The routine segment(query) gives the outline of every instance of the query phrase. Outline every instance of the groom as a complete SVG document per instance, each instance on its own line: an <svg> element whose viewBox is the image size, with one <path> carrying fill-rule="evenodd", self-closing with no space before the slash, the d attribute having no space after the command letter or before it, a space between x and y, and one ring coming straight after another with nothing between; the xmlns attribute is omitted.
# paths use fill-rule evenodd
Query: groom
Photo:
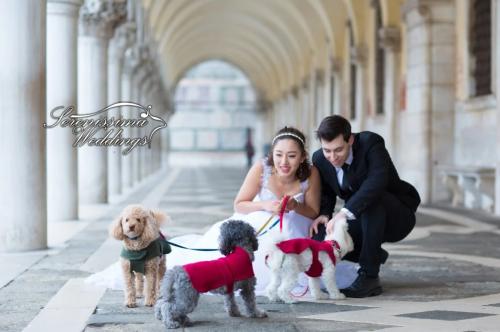
<svg viewBox="0 0 500 332"><path fill-rule="evenodd" d="M322 188L320 215L312 224L311 231L314 239L322 240L327 232L332 231L334 222L345 217L348 221L349 231L355 245L355 250L343 258L360 264L358 276L349 287L341 290L346 296L358 298L382 294L382 288L378 277L380 266L386 261L388 254L380 245L385 242L396 242L405 238L415 226L415 212L420 202L419 194L413 186L399 178L397 171L385 147L383 138L372 132L351 133L351 124L344 118L337 115L325 117L319 126L317 135L322 147L313 154L313 163L320 172ZM336 202L336 197L343 199L345 203L340 211L332 215Z"/></svg>

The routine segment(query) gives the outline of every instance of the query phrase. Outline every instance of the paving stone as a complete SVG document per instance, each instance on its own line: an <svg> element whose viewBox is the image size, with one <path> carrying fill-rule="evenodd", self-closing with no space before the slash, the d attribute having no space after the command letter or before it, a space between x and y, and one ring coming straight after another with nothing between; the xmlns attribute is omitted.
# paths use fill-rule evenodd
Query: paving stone
<svg viewBox="0 0 500 332"><path fill-rule="evenodd" d="M265 297L257 297L257 303L258 307L268 312L268 318L260 319L253 319L245 317L237 318L228 317L224 310L223 297L203 294L200 298L198 306L193 313L189 315L195 326L184 329L189 331L249 331L330 331L338 325L343 325L348 328L341 331L370 330L370 327L380 329L380 325L374 326L370 324L349 324L338 322L327 322L320 320L303 319L298 317L316 314L350 311L359 311L369 308L361 306L341 305L326 303L303 302L291 305L271 303ZM129 331L125 327L131 328L131 323L137 331L155 331L163 327L161 323L155 319L152 308L141 307L130 309L123 306L117 306L116 303L123 300L123 293L115 291L108 291L102 299L96 312L89 320L86 332L93 331L107 331L120 330ZM241 299L237 296L237 301L242 308Z"/></svg>
<svg viewBox="0 0 500 332"><path fill-rule="evenodd" d="M379 297L357 300L348 299L339 303L320 303L308 302L291 305L268 303L266 298L258 297L258 305L269 312L269 319L229 318L223 308L222 297L203 295L197 309L190 316L196 325L184 331L316 331L367 331L395 327L390 325L379 325L376 320L370 322L364 318L363 313L369 310L379 310L377 314L384 315L384 305L390 305L393 299L408 309L418 304L420 309L412 313L397 316L399 320L407 318L411 327L419 326L419 319L444 320L460 330L460 321L487 315L491 312L500 312L500 299L488 300L490 304L483 304L471 301L472 305L464 307L467 311L448 310L440 301L461 300L467 303L467 299L485 295L500 294L500 268L447 258L431 258L423 256L405 255L401 250L397 254L389 250L389 259L380 271L384 293ZM105 215L92 222L65 245L64 249L52 251L14 280L0 289L0 331L5 332L21 331L37 314L70 278L83 278L89 274L78 269L108 236L107 229L110 223L125 205L142 201L165 176L157 176L149 178L146 183L132 192L128 198L118 204L110 206ZM194 232L202 233L215 222L230 217L233 212L232 203L246 172L242 169L212 168L183 169L168 191L159 199L161 208L172 216L174 223L167 227L167 235L172 236ZM470 255L479 257L500 258L500 236L494 233L478 232L448 220L417 214L417 227L448 226L445 233L432 233L427 237L402 243L411 246L413 251ZM85 331L99 332L106 331L165 331L164 326L153 317L152 309L141 305L131 310L123 305L123 292L108 290L98 304L95 313L90 317ZM468 211L462 215L499 227L499 219ZM309 319L298 318L318 314L333 315L329 318ZM454 229L461 231L466 230L471 234L455 234ZM342 319L335 320L336 315L342 315ZM385 317L384 322L390 322L390 317ZM205 212L196 209L203 207Z"/></svg>
<svg viewBox="0 0 500 332"><path fill-rule="evenodd" d="M428 311L408 314L396 315L402 317L407 317L425 319L443 320L448 321L453 321L462 320L481 317L492 316L494 315L490 314L472 312L452 311L438 310Z"/></svg>

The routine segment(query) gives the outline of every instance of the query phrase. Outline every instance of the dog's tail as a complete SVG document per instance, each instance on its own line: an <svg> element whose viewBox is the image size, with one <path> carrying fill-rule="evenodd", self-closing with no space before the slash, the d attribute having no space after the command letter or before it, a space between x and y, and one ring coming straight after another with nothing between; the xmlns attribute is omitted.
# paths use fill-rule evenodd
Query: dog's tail
<svg viewBox="0 0 500 332"><path fill-rule="evenodd" d="M284 234L280 233L276 234L273 234L269 240L263 245L265 256L265 261L267 266L272 269L275 269L280 267L283 260L283 252L278 248L277 244L285 240Z"/></svg>

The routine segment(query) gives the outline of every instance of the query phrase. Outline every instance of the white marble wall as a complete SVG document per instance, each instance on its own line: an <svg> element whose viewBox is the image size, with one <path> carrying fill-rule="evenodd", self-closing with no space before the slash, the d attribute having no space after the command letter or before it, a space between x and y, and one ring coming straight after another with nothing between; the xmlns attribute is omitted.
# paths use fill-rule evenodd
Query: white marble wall
<svg viewBox="0 0 500 332"><path fill-rule="evenodd" d="M441 1L411 1L406 2L405 8L407 44L407 91L408 99L406 112L400 118L398 140L400 144L399 156L402 177L415 184L425 204L433 200L433 195L437 196L441 180L433 174L434 167L438 165L445 165L453 162L453 123L454 93L454 2L445 0Z"/></svg>

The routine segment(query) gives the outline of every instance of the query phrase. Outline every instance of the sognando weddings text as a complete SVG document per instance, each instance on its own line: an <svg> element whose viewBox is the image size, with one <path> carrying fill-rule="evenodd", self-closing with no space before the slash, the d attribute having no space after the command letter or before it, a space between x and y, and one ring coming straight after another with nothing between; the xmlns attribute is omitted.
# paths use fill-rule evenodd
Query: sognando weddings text
<svg viewBox="0 0 500 332"><path fill-rule="evenodd" d="M87 114L77 114L73 106L66 107L62 106L55 107L50 113L50 117L56 121L50 125L44 122L43 127L47 129L58 127L64 128L68 127L72 129L75 139L73 143L73 147L80 147L85 145L102 147L113 146L120 146L124 147L122 154L126 155L138 146L143 146L147 145L151 147L152 138L157 131L166 127L167 123L161 118L151 113L152 105L145 106L131 102L117 102L102 109L96 112ZM133 128L144 128L152 125L158 121L158 125L151 129L149 135L134 137L124 137L124 132L130 135L139 130L130 130ZM127 106L127 110L132 114L132 118L126 118L119 116L106 117L105 115L111 110L117 108L119 109ZM138 116L133 117L134 113Z"/></svg>

